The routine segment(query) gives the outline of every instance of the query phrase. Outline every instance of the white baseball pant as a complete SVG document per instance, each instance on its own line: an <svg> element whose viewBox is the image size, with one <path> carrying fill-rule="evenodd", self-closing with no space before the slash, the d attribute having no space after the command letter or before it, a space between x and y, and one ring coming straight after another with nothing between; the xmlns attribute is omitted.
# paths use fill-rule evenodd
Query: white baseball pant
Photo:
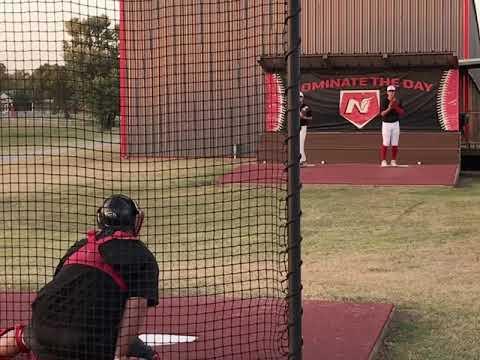
<svg viewBox="0 0 480 360"><path fill-rule="evenodd" d="M382 131L383 145L388 147L389 146L398 146L399 142L400 130L399 122L397 121L393 123L383 122L382 123Z"/></svg>
<svg viewBox="0 0 480 360"><path fill-rule="evenodd" d="M307 133L307 126L305 125L303 126L301 126L300 133L300 151L301 157L300 162L306 162L305 146L305 142Z"/></svg>

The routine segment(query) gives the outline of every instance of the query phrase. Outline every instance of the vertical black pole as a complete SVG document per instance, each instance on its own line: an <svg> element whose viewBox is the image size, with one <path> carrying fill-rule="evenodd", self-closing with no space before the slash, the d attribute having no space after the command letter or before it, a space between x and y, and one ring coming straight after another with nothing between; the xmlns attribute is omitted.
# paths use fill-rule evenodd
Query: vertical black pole
<svg viewBox="0 0 480 360"><path fill-rule="evenodd" d="M300 0L288 0L288 52L286 56L287 66L288 98L288 163L287 167L288 173L288 200L287 204L288 210L288 273L289 313L288 317L289 337L289 359L302 360L302 305L301 264L300 199L300 170L299 166L300 154L300 145L299 136L300 132L299 113L299 91L300 69Z"/></svg>

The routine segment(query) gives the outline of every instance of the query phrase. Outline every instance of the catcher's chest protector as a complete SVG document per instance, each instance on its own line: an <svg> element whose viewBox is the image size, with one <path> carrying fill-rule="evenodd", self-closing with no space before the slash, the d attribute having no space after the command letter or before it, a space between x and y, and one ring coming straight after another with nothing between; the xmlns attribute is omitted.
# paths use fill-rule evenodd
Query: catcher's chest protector
<svg viewBox="0 0 480 360"><path fill-rule="evenodd" d="M137 240L137 238L128 233L118 231L109 236L101 238L97 240L95 230L87 231L87 243L70 256L65 262L64 266L68 265L79 264L92 267L104 272L110 276L120 288L123 292L128 290L127 285L121 275L116 272L112 266L105 262L100 252L99 247L104 244L114 239L131 240Z"/></svg>

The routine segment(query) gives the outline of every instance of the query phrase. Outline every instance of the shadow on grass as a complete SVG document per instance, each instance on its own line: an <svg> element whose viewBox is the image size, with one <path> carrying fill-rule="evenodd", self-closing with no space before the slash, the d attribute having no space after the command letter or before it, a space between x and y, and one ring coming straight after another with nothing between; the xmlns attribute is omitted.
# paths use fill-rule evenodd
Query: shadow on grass
<svg viewBox="0 0 480 360"><path fill-rule="evenodd" d="M423 322L421 315L414 310L400 307L395 309L393 317L388 329L385 337L376 355L375 360L391 360L398 359L398 355L396 349L398 344L402 344L403 348L406 344L413 343L418 343L420 338L428 331L428 329Z"/></svg>

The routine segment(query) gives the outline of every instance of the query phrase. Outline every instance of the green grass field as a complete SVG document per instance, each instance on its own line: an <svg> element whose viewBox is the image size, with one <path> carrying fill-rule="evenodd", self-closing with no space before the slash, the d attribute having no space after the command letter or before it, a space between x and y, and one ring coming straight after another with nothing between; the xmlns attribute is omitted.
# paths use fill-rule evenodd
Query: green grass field
<svg viewBox="0 0 480 360"><path fill-rule="evenodd" d="M68 146L73 147L90 147L93 142L102 142L105 144L118 144L118 128L114 128L112 132L100 132L92 120L83 115L79 115L79 119L67 121L63 119L53 118L5 118L0 120L0 156L10 156L41 153L48 149Z"/></svg>
<svg viewBox="0 0 480 360"><path fill-rule="evenodd" d="M303 223L303 251L304 261L303 276L305 297L338 301L373 302L384 302L396 304L397 312L379 359L480 359L480 286L478 280L480 269L480 249L478 221L480 214L480 178L472 178L459 188L337 187L308 187L304 190L302 200L304 214Z"/></svg>
<svg viewBox="0 0 480 360"><path fill-rule="evenodd" d="M68 124L56 120L35 130L35 119L2 128L2 139L7 138L3 147L5 159L0 165L1 202L0 243L0 289L36 290L51 279L51 274L59 258L87 229L95 226L95 213L103 198L114 193L126 193L139 201L146 213L146 220L141 237L156 254L162 270L162 294L224 294L228 296L252 296L257 295L283 297L281 281L285 276L281 267L285 237L280 228L279 210L284 204L284 190L260 186L215 185L216 178L231 169L232 163L227 159L166 160L161 158L120 160L118 149L118 132L94 135L95 129L88 125L83 131L80 123ZM44 133L54 134L46 139Z"/></svg>
<svg viewBox="0 0 480 360"><path fill-rule="evenodd" d="M105 134L99 152L92 140L99 140L94 127L66 126L59 122L37 129L29 121L27 126L0 127L1 155L23 154L35 148L34 155L20 160L10 159L1 163L0 240L0 288L33 291L49 280L58 258L87 228L95 224L95 210L103 197L113 192L126 192L139 199L147 214L143 238L155 252L163 273L162 286L165 294L171 293L282 296L278 284L285 272L277 267L283 258L279 251L284 248L283 215L285 189L261 186L235 185L222 187L215 185L215 178L235 165L223 159L169 160L154 159L122 160L118 159L118 134ZM480 272L480 248L478 222L480 215L480 177L462 180L459 188L434 188L305 186L302 193L303 277L305 298L341 301L394 303L397 311L379 359L421 360L430 359L480 359L480 287L478 279ZM44 151L55 147L61 149L54 155Z"/></svg>

